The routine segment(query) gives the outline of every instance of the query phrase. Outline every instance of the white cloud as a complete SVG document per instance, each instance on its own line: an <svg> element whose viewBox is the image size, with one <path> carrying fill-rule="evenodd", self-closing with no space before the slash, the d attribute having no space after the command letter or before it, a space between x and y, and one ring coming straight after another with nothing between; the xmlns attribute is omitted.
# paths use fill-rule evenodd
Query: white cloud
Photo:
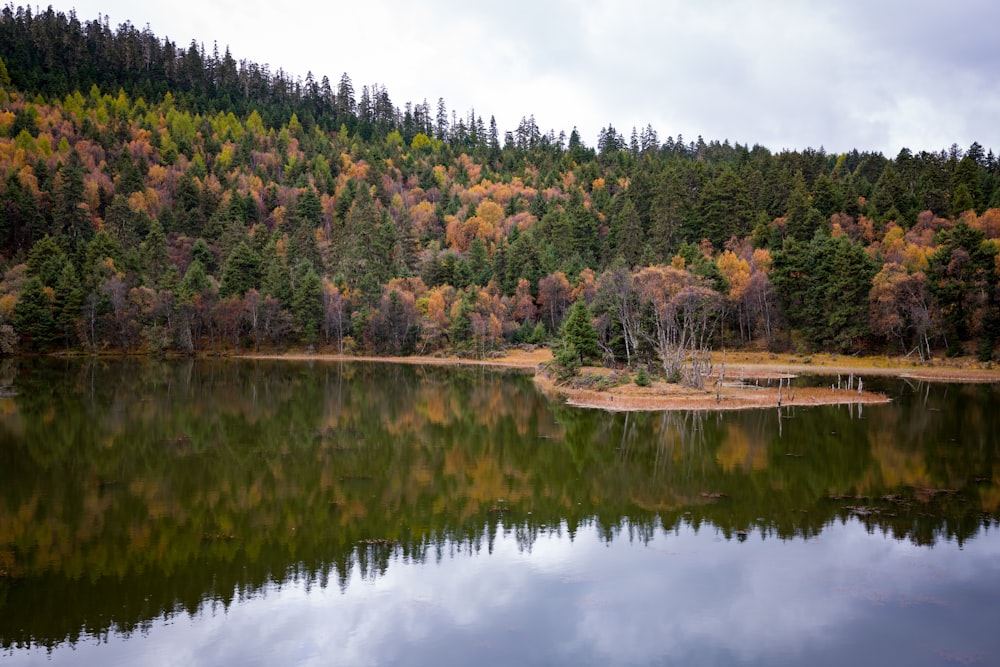
<svg viewBox="0 0 1000 667"><path fill-rule="evenodd" d="M73 650L62 646L50 655L12 653L9 664L67 664L204 665L225 664L370 665L407 664L650 664L668 655L679 664L714 662L760 664L809 662L821 655L825 664L840 664L861 655L875 664L886 651L903 664L934 658L930 651L955 649L970 655L995 653L995 637L978 629L1000 582L1000 538L985 532L962 547L943 541L932 549L867 532L859 522L830 525L809 541L766 539L754 533L744 542L721 540L712 526L657 534L648 545L628 541L624 534L605 544L593 526L581 527L571 543L567 535L542 534L529 551L521 549L511 534L497 536L493 552L470 555L466 547L436 563L391 562L384 576L362 581L355 570L346 591L290 582L213 613L209 606L191 619L184 615L153 623L144 635L125 642L112 634L104 644L85 640ZM914 637L901 645L897 636Z"/></svg>
<svg viewBox="0 0 1000 667"><path fill-rule="evenodd" d="M307 2L279 8L262 0L131 4L121 0L75 2L80 19L108 13L113 25L128 20L185 45L191 40L231 47L234 55L303 76L309 71L336 81L345 70L356 85L384 83L396 105L441 98L462 117L472 108L487 120L495 114L501 130L513 130L522 116L534 114L542 130L569 131L577 125L587 143L595 144L598 131L609 123L627 136L632 128L652 124L659 134L764 144L774 150L825 146L829 151L880 150L893 157L903 145L915 151L945 149L954 142L965 148L975 139L987 147L1000 148L1000 127L994 122L1000 107L1000 56L992 34L1000 15L1000 5L984 0L949 3L903 0L786 3L775 0L712 0L708 2L633 0L573 2L566 0L519 0L498 5L449 0L429 6L395 0L373 0L350 4Z"/></svg>

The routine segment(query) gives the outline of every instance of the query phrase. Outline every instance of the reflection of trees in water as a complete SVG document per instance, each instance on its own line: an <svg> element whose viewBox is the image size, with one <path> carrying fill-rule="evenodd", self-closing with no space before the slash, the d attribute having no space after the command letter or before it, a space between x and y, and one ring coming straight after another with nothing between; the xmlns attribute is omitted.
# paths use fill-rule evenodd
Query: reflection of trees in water
<svg viewBox="0 0 1000 667"><path fill-rule="evenodd" d="M660 421L656 442L655 469L660 472L665 468L679 464L679 468L682 478L690 480L698 473L704 474L707 446L704 430L705 413L698 411L665 411L660 414Z"/></svg>
<svg viewBox="0 0 1000 667"><path fill-rule="evenodd" d="M541 535L592 525L604 539L650 540L660 528L711 527L731 539L751 531L786 538L815 536L831 522L857 516L871 528L925 545L942 536L965 540L996 519L997 413L993 394L976 388L906 388L891 409L828 408L730 413L678 412L609 414L548 404L525 377L489 371L357 364L248 363L189 361L167 364L144 361L37 363L11 377L18 392L0 413L0 566L1 628L24 627L27 634L0 637L1 642L74 640L82 632L133 631L159 615L198 609L204 599L224 604L289 579L346 586L353 571L368 580L382 575L396 557L416 561L493 548L499 534L509 534L527 551ZM954 494L921 492L929 484L959 490ZM957 446L949 440L961 432L974 441ZM38 599L69 602L39 606Z"/></svg>

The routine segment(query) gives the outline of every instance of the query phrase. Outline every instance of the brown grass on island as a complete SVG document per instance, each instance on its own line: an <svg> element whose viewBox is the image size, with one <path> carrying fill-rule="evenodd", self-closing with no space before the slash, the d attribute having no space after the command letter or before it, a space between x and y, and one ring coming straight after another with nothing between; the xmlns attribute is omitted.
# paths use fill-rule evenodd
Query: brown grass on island
<svg viewBox="0 0 1000 667"><path fill-rule="evenodd" d="M553 359L548 348L512 348L502 354L485 359L473 359L455 356L416 356L394 357L354 356L319 353L256 354L247 356L258 359L290 359L324 361L366 361L432 365L475 365L535 371L535 383L548 395L561 397L571 405L615 411L722 410L778 407L777 379L806 375L840 376L841 387L783 387L780 406L795 406L886 403L890 400L882 394L845 387L852 374L855 379L873 376L892 376L917 380L943 382L1000 382L1000 369L994 368L992 363L980 363L967 358L936 360L929 364L919 364L907 359L878 356L857 357L825 354L797 355L760 352L738 352L716 353L715 367L712 378L704 390L653 380L648 387L640 387L630 380L605 383L607 388L592 388L602 383L592 381L613 373L609 368L585 367L574 385L558 384L541 368ZM714 383L724 362L725 370L721 390Z"/></svg>
<svg viewBox="0 0 1000 667"><path fill-rule="evenodd" d="M535 377L536 383L545 394L564 398L568 404L580 407L617 411L706 410L732 410L776 407L848 404L870 404L889 403L885 394L846 388L846 377L841 389L826 387L795 387L784 385L779 389L777 383L769 384L768 380L786 379L779 373L767 372L764 377L744 375L744 381L724 379L720 387L716 379L710 388L700 389L654 380L647 386L639 386L629 380L602 390L586 388L587 381L603 374L602 369L583 369L580 377L568 384L557 384L549 374L540 371ZM758 378L765 383L759 385Z"/></svg>

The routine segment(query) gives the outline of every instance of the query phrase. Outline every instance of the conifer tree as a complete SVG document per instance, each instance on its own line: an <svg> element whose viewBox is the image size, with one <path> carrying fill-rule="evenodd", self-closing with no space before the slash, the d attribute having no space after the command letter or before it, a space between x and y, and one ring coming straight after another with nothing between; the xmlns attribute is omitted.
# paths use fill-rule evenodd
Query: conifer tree
<svg viewBox="0 0 1000 667"><path fill-rule="evenodd" d="M597 332L591 321L589 307L581 300L577 300L572 307L561 327L560 336L562 343L572 347L576 354L580 365L589 360L595 360L600 358Z"/></svg>
<svg viewBox="0 0 1000 667"><path fill-rule="evenodd" d="M68 161L61 167L57 175L52 214L55 230L66 237L72 250L82 248L94 235L94 228L91 222L89 213L84 202L84 168L79 153L74 149L70 154Z"/></svg>
<svg viewBox="0 0 1000 667"><path fill-rule="evenodd" d="M241 242L228 257L222 271L222 278L219 290L220 296L224 298L235 295L241 297L250 289L259 287L259 279L261 267L261 260L259 255L248 246L245 242Z"/></svg>
<svg viewBox="0 0 1000 667"><path fill-rule="evenodd" d="M76 336L76 323L81 316L85 293L72 262L67 260L54 287L54 299L53 308L56 324L64 345L68 348L72 347Z"/></svg>
<svg viewBox="0 0 1000 667"><path fill-rule="evenodd" d="M291 309L295 322L303 341L311 345L318 341L324 313L321 280L311 263L307 260L303 260L296 268L295 285L291 304Z"/></svg>
<svg viewBox="0 0 1000 667"><path fill-rule="evenodd" d="M40 278L32 277L24 284L13 312L13 323L16 331L24 338L30 349L43 352L49 350L58 336L58 331L49 297Z"/></svg>

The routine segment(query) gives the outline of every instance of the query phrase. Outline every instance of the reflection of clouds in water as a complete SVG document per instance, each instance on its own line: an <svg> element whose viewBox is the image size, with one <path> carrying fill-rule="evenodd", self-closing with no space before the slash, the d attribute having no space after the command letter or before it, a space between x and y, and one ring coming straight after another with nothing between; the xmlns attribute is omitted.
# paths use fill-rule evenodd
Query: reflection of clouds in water
<svg viewBox="0 0 1000 667"><path fill-rule="evenodd" d="M755 541L708 544L712 535L687 532L666 539L679 554L674 558L661 558L662 564L638 568L630 566L628 550L620 550L613 568L619 574L603 582L601 595L606 601L605 610L588 609L579 619L571 645L590 644L596 653L628 662L644 662L668 654L676 658L712 645L713 652L752 660L779 648L788 651L823 637L825 625L842 617L846 605L828 595L817 575L824 566L813 560L794 557L792 568L776 547L789 544ZM809 613L801 613L808 598Z"/></svg>
<svg viewBox="0 0 1000 667"><path fill-rule="evenodd" d="M462 551L439 562L413 563L398 558L374 581L361 579L356 570L346 591L289 582L224 610L208 606L194 620L183 615L153 625L144 637L123 642L111 635L106 645L84 642L75 648L31 655L37 664L350 665L393 664L643 664L667 659L682 664L724 662L793 663L823 655L830 663L855 661L862 649L869 658L887 653L892 633L939 633L940 618L949 619L941 639L914 640L918 655L929 661L959 648L975 653L975 647L956 645L967 632L953 614L984 615L955 591L978 587L995 606L1000 585L1000 538L986 531L960 549L944 541L931 549L867 533L859 523L829 525L817 539L784 541L758 538L718 542L714 530L662 532L647 546L621 537L608 544L599 540L593 527L581 528L572 542L566 536L540 535L528 554L510 535L498 536L492 553ZM15 655L12 664L29 664L24 653ZM923 620L927 628L906 626Z"/></svg>

